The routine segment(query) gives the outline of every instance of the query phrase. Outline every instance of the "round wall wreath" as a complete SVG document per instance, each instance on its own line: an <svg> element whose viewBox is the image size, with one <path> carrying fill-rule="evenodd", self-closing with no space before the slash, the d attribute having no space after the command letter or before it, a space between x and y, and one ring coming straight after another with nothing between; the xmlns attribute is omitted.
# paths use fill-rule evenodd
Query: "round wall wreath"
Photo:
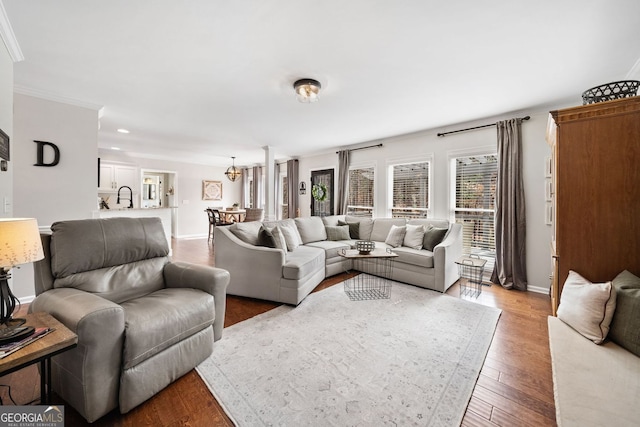
<svg viewBox="0 0 640 427"><path fill-rule="evenodd" d="M312 194L313 198L317 201L322 202L326 200L328 196L328 189L326 185L321 183L322 184L314 184L312 188Z"/></svg>

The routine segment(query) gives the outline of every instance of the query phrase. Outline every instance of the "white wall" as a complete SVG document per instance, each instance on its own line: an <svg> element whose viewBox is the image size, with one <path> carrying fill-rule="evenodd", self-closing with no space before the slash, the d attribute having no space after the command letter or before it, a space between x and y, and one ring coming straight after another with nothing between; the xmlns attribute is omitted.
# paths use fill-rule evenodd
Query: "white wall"
<svg viewBox="0 0 640 427"><path fill-rule="evenodd" d="M19 94L14 94L15 160L14 183L15 201L14 210L17 215L37 218L40 226L49 226L55 221L72 219L91 218L91 212L97 208L97 148L98 112L90 109ZM60 153L60 163L52 167L43 167L33 166L37 159L37 145L34 140L51 142L58 146ZM46 156L52 152L48 147L45 151L45 161L51 161Z"/></svg>
<svg viewBox="0 0 640 427"><path fill-rule="evenodd" d="M175 238L207 237L208 232L208 219L204 210L210 206L220 206L229 207L235 202L241 202L241 180L234 182L229 181L224 174L226 168L195 164L191 164L157 159L134 158L113 150L107 150L99 149L99 155L102 161L117 161L137 164L139 168L172 172L176 172L177 182L175 189L174 203L177 207L174 211L177 217L176 232ZM202 201L202 180L222 181L223 197L221 201Z"/></svg>
<svg viewBox="0 0 640 427"><path fill-rule="evenodd" d="M92 210L97 209L97 147L98 111L19 94L14 94L14 131L12 161L14 168L14 215L21 217L32 217L37 219L39 226L46 227L59 220L90 218ZM52 167L43 167L33 166L37 159L37 145L33 140L46 141L56 144L60 151L60 163ZM34 296L33 270L29 264L14 272L14 292L19 298ZM45 154L45 161L51 161Z"/></svg>
<svg viewBox="0 0 640 427"><path fill-rule="evenodd" d="M383 147L356 151L351 152L351 165L374 165L376 174L375 189L375 217L390 216L387 188L388 175L387 171L389 162L432 157L431 217L450 219L449 180L449 157L457 151L489 146L496 147L496 127L438 137L436 133L481 125L509 118L530 115L531 119L522 124L523 138L524 179L527 222L527 268L529 288L541 292L546 292L550 286L549 276L551 271L549 243L551 239L551 227L546 225L544 221L545 202L544 197L544 170L545 158L550 156L550 149L545 141L548 110L536 112L521 112L470 123L464 123L446 128L430 130L359 144L361 146L383 143ZM300 197L301 216L310 216L310 170L334 168L337 180L337 159L336 150L326 153L299 159L300 180L306 182L308 190L306 195Z"/></svg>
<svg viewBox="0 0 640 427"><path fill-rule="evenodd" d="M0 127L10 138L10 154L11 160L13 160L14 152L13 148L14 144L13 137L13 62L8 52L5 47L4 43L0 42ZM13 185L13 161L8 161L8 170L4 172L0 172L0 217L12 217ZM9 203L5 210L5 201Z"/></svg>

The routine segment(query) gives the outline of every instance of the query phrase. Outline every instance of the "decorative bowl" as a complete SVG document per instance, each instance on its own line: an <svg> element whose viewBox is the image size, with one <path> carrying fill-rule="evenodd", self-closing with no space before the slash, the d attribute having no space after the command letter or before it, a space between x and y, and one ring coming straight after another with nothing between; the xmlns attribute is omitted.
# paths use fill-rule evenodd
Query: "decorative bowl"
<svg viewBox="0 0 640 427"><path fill-rule="evenodd" d="M359 240L361 241L356 241L356 248L359 252L360 254L365 255L369 254L371 251L375 249L375 242L371 241L363 240Z"/></svg>
<svg viewBox="0 0 640 427"><path fill-rule="evenodd" d="M640 81L634 80L629 80L627 81L619 81L601 85L587 90L582 95L583 101L583 105L599 102L613 100L628 97L636 96L636 94L640 85Z"/></svg>

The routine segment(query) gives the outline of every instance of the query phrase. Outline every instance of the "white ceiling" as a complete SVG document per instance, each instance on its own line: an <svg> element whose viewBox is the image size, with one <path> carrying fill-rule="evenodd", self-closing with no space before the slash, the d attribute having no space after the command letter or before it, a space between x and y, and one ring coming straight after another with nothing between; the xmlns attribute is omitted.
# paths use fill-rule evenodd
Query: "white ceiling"
<svg viewBox="0 0 640 427"><path fill-rule="evenodd" d="M560 103L580 104L582 91L602 83L640 77L640 0L477 0L457 1L405 0L233 0L108 0L3 0L4 7L25 60L15 64L16 91L104 107L98 139L99 148L117 147L132 154L226 166L235 155L237 164L247 165L264 161L263 145L272 146L277 158L293 157L391 136ZM295 80L309 77L322 82L320 101L312 105L297 102L292 86ZM131 130L127 136L116 132L117 127Z"/></svg>

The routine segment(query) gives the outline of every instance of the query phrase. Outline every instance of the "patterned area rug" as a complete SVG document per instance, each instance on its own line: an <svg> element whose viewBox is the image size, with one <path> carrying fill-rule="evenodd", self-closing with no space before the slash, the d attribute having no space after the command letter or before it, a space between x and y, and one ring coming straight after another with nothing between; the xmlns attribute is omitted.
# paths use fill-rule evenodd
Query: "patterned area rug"
<svg viewBox="0 0 640 427"><path fill-rule="evenodd" d="M461 422L492 339L501 310L416 287L393 282L390 299L350 301L341 284L310 295L297 307L283 306L225 329L221 340L214 344L213 354L196 369L236 425L241 426L329 426L412 425L439 426L458 426Z"/></svg>

